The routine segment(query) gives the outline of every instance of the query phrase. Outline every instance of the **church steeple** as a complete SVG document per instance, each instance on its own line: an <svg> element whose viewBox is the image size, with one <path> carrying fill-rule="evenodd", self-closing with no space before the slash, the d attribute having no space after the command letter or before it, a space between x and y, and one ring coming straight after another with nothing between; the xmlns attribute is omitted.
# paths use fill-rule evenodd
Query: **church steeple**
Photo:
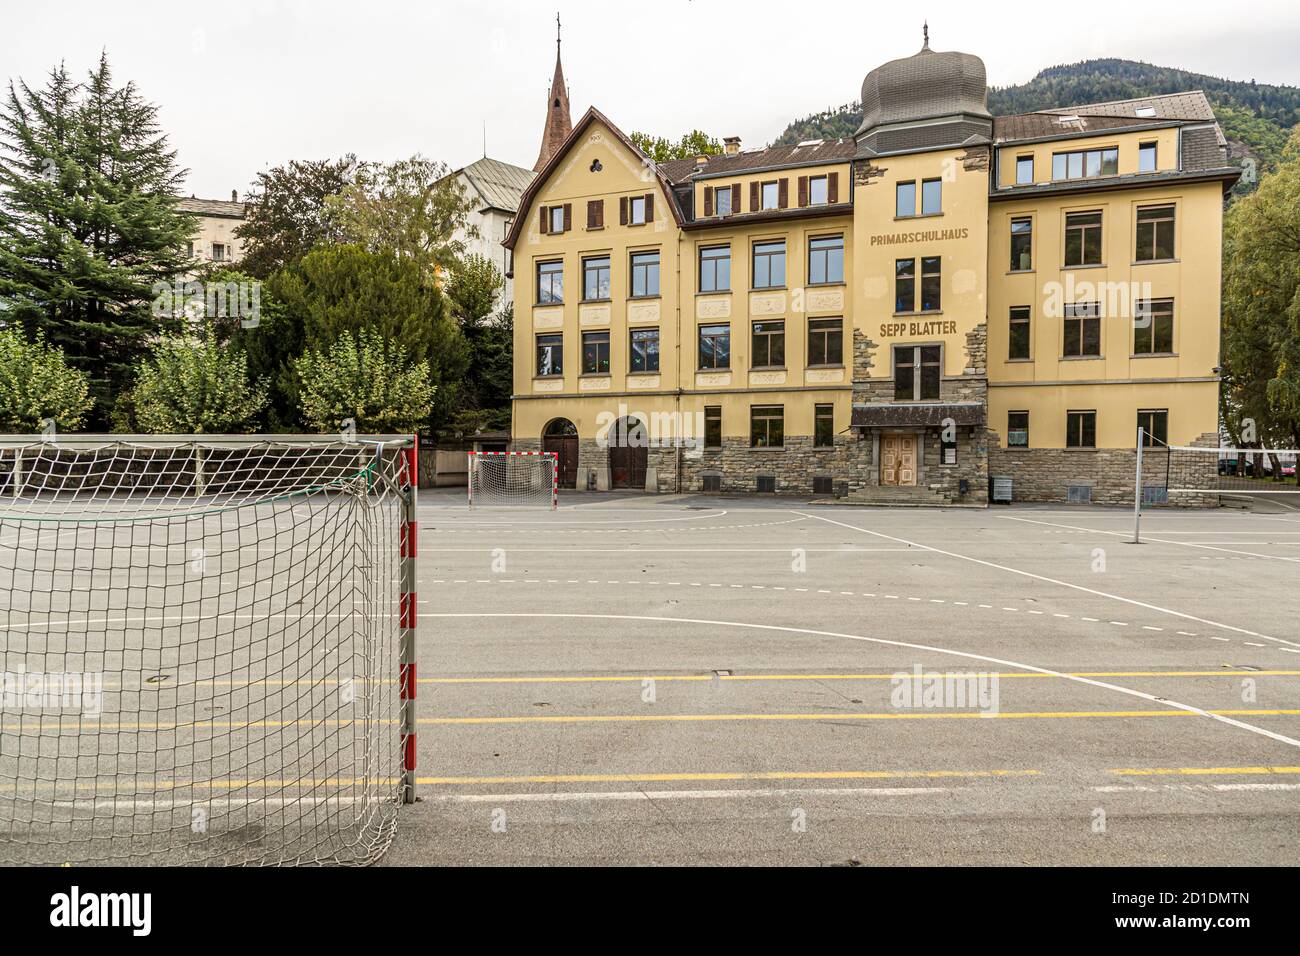
<svg viewBox="0 0 1300 956"><path fill-rule="evenodd" d="M540 172L549 161L570 133L572 129L568 91L565 83L560 54L560 18L557 12L556 64L548 102L547 115L539 156L534 167L534 172Z"/></svg>

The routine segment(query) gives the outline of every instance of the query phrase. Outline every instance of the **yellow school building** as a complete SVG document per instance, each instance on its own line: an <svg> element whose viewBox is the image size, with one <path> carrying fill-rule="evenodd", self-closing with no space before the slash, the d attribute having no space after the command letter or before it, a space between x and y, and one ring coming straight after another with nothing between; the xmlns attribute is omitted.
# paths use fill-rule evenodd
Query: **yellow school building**
<svg viewBox="0 0 1300 956"><path fill-rule="evenodd" d="M558 55L551 109L538 174L525 192L508 237L515 306L512 448L556 452L562 486L659 491L830 495L870 503L984 505L992 477L1009 478L1016 500L1132 502L1136 434L1140 424L1155 442L1217 444L1221 228L1224 195L1239 175L1205 96L1197 92L999 117L989 115L984 64L969 53L931 51L928 41L919 52L870 70L862 85L863 122L854 137L746 150L732 137L722 154L654 164L595 107L571 125Z"/></svg>

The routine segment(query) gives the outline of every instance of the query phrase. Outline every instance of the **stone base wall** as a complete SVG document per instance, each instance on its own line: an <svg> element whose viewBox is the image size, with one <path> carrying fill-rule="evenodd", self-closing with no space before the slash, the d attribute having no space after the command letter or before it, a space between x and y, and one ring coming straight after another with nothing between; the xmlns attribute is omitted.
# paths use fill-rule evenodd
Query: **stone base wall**
<svg viewBox="0 0 1300 956"><path fill-rule="evenodd" d="M1070 485L1090 486L1092 503L1133 507L1136 473L1136 450L1103 448L1082 450L1038 448L1022 449L1002 448L996 433L990 432L988 473L993 477L1010 477L1013 481L1013 500L1032 502L1066 502ZM1217 455L1145 449L1143 485L1147 488L1214 488L1217 478ZM1168 504L1177 507L1211 507L1219 504L1215 495L1177 494L1169 496ZM1191 444L1206 447L1218 446L1218 436L1208 432Z"/></svg>
<svg viewBox="0 0 1300 956"><path fill-rule="evenodd" d="M759 475L775 477L777 494L812 495L814 477L830 477L834 483L846 482L850 493L866 486L873 466L871 459L872 444L847 435L836 435L833 448L814 448L812 436L786 436L781 449L752 449L744 438L724 438L723 448L705 450L696 457L683 452L683 493L700 493L703 489L705 475L719 475L721 492L755 494Z"/></svg>

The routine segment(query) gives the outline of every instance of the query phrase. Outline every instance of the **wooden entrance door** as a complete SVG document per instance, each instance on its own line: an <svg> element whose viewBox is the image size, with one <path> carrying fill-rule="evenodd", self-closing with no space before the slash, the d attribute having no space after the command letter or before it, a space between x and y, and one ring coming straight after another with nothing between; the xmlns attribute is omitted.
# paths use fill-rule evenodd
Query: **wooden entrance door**
<svg viewBox="0 0 1300 956"><path fill-rule="evenodd" d="M917 440L915 435L883 435L881 439L881 461L880 484L890 486L915 486L917 479Z"/></svg>
<svg viewBox="0 0 1300 956"><path fill-rule="evenodd" d="M575 488L578 457L578 435L548 435L543 437L543 450L557 454L557 474L559 487L571 489Z"/></svg>
<svg viewBox="0 0 1300 956"><path fill-rule="evenodd" d="M645 486L648 455L644 427L638 422L624 418L611 425L609 433L609 453L611 488L619 488L644 490Z"/></svg>

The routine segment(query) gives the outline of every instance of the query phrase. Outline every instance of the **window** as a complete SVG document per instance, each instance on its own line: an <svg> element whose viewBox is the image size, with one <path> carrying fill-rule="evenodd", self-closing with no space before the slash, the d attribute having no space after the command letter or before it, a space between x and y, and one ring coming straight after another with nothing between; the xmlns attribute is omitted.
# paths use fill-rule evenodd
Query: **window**
<svg viewBox="0 0 1300 956"><path fill-rule="evenodd" d="M584 301L606 300L610 298L610 256L602 256L583 259L583 265L584 287L583 294Z"/></svg>
<svg viewBox="0 0 1300 956"><path fill-rule="evenodd" d="M757 289L785 287L785 271L786 248L784 240L778 241L755 243L753 247L753 269L752 288Z"/></svg>
<svg viewBox="0 0 1300 956"><path fill-rule="evenodd" d="M226 257L226 246L221 243L213 243L212 248L212 260L218 262L225 261Z"/></svg>
<svg viewBox="0 0 1300 956"><path fill-rule="evenodd" d="M731 251L729 246L701 247L699 268L700 276L699 287L701 292L718 292L730 290L730 273Z"/></svg>
<svg viewBox="0 0 1300 956"><path fill-rule="evenodd" d="M645 196L630 197L628 204L628 224L633 225L643 225L647 222L646 205L647 205Z"/></svg>
<svg viewBox="0 0 1300 956"><path fill-rule="evenodd" d="M1140 261L1156 261L1174 259L1175 206L1171 204L1158 206L1138 207L1136 214L1136 241L1135 260Z"/></svg>
<svg viewBox="0 0 1300 956"><path fill-rule="evenodd" d="M584 332L582 336L583 349L582 370L583 374L608 374L610 370L610 335L608 331L599 331L595 332Z"/></svg>
<svg viewBox="0 0 1300 956"><path fill-rule="evenodd" d="M699 369L705 370L730 368L730 332L728 324L700 326L699 331Z"/></svg>
<svg viewBox="0 0 1300 956"><path fill-rule="evenodd" d="M809 241L809 285L839 284L844 282L844 241L842 236L814 238Z"/></svg>
<svg viewBox="0 0 1300 956"><path fill-rule="evenodd" d="M1067 416L1067 425L1066 444L1067 448L1094 448L1096 444L1096 411L1068 411Z"/></svg>
<svg viewBox="0 0 1300 956"><path fill-rule="evenodd" d="M1134 338L1133 354L1138 355L1173 354L1173 299L1139 301L1135 309Z"/></svg>
<svg viewBox="0 0 1300 956"><path fill-rule="evenodd" d="M940 396L941 366L941 348L937 346L894 346L895 401L920 401L937 400Z"/></svg>
<svg viewBox="0 0 1300 956"><path fill-rule="evenodd" d="M1143 447L1153 447L1157 445L1166 445L1168 437L1167 427L1168 423L1168 410L1139 410L1137 414L1137 426L1143 430Z"/></svg>
<svg viewBox="0 0 1300 956"><path fill-rule="evenodd" d="M761 405L751 407L751 434L750 446L756 448L768 448L783 447L783 405Z"/></svg>
<svg viewBox="0 0 1300 956"><path fill-rule="evenodd" d="M1053 154L1053 180L1064 180L1118 175L1118 150L1115 146L1103 149L1057 153Z"/></svg>
<svg viewBox="0 0 1300 956"><path fill-rule="evenodd" d="M636 373L658 372L660 368L659 347L659 328L635 328L630 331L630 371Z"/></svg>
<svg viewBox="0 0 1300 956"><path fill-rule="evenodd" d="M555 206L548 209L549 224L548 231L553 234L559 234L566 231L565 214L567 206Z"/></svg>
<svg viewBox="0 0 1300 956"><path fill-rule="evenodd" d="M1033 223L1032 218L1013 218L1010 223L1010 271L1032 271L1032 253Z"/></svg>
<svg viewBox="0 0 1300 956"><path fill-rule="evenodd" d="M756 367L784 367L784 346L785 338L784 321L764 321L752 323L752 345L751 366Z"/></svg>
<svg viewBox="0 0 1300 956"><path fill-rule="evenodd" d="M713 210L715 215L720 216L726 216L731 215L733 211L732 205L732 188L728 186L716 187L713 191Z"/></svg>
<svg viewBox="0 0 1300 956"><path fill-rule="evenodd" d="M942 211L942 183L940 179L930 179L922 181L922 194L921 215L939 215Z"/></svg>
<svg viewBox="0 0 1300 956"><path fill-rule="evenodd" d="M1008 447L1029 448L1029 411L1009 411L1008 416Z"/></svg>
<svg viewBox="0 0 1300 956"><path fill-rule="evenodd" d="M1065 267L1077 266L1098 265L1102 264L1102 211L1069 213L1066 217L1065 246Z"/></svg>
<svg viewBox="0 0 1300 956"><path fill-rule="evenodd" d="M1034 181L1034 159L1032 155L1027 156L1019 156L1016 160L1016 184L1021 185L1032 184Z"/></svg>
<svg viewBox="0 0 1300 956"><path fill-rule="evenodd" d="M722 414L720 406L705 406L704 411L704 444L706 448L722 448Z"/></svg>
<svg viewBox="0 0 1300 956"><path fill-rule="evenodd" d="M828 176L811 176L808 181L808 205L823 205L829 203L829 183Z"/></svg>
<svg viewBox="0 0 1300 956"><path fill-rule="evenodd" d="M829 448L834 446L834 404L816 404L814 411L814 446L820 448Z"/></svg>
<svg viewBox="0 0 1300 956"><path fill-rule="evenodd" d="M910 313L915 311L915 259L901 259L896 261L896 269L895 280L896 294L895 313Z"/></svg>
<svg viewBox="0 0 1300 956"><path fill-rule="evenodd" d="M1010 308L1009 327L1009 346L1008 359L1013 360L1026 360L1030 358L1030 321L1031 309L1027 306L1018 306Z"/></svg>
<svg viewBox="0 0 1300 956"><path fill-rule="evenodd" d="M1139 172L1154 172L1157 168L1157 142L1144 142L1139 145Z"/></svg>
<svg viewBox="0 0 1300 956"><path fill-rule="evenodd" d="M563 374L562 367L562 334L546 334L537 336L537 376L559 376Z"/></svg>
<svg viewBox="0 0 1300 956"><path fill-rule="evenodd" d="M194 244L192 240L187 243L187 258L194 258Z"/></svg>
<svg viewBox="0 0 1300 956"><path fill-rule="evenodd" d="M1100 358L1100 309L1098 303L1067 304L1064 308L1064 327L1063 356L1068 357L1079 357Z"/></svg>
<svg viewBox="0 0 1300 956"><path fill-rule="evenodd" d="M660 287L660 259L658 250L643 252L635 252L631 254L631 296L635 298L659 296Z"/></svg>
<svg viewBox="0 0 1300 956"><path fill-rule="evenodd" d="M921 262L921 312L939 311L941 307L940 293L941 289L941 257L922 257Z"/></svg>
<svg viewBox="0 0 1300 956"><path fill-rule="evenodd" d="M560 259L555 261L539 262L537 266L537 303L542 304L563 303L563 263Z"/></svg>
<svg viewBox="0 0 1300 956"><path fill-rule="evenodd" d="M841 365L843 361L842 343L843 335L843 323L841 318L831 318L827 319L810 319L808 323L808 365Z"/></svg>
<svg viewBox="0 0 1300 956"><path fill-rule="evenodd" d="M776 181L761 183L761 210L774 210L779 208L779 185Z"/></svg>
<svg viewBox="0 0 1300 956"><path fill-rule="evenodd" d="M896 218L914 217L916 209L916 181L907 181L896 184Z"/></svg>
<svg viewBox="0 0 1300 956"><path fill-rule="evenodd" d="M940 311L941 306L941 257L922 257L921 264L920 312ZM917 311L916 283L916 259L896 260L896 271L895 275L896 297L895 311L901 313L909 313Z"/></svg>

